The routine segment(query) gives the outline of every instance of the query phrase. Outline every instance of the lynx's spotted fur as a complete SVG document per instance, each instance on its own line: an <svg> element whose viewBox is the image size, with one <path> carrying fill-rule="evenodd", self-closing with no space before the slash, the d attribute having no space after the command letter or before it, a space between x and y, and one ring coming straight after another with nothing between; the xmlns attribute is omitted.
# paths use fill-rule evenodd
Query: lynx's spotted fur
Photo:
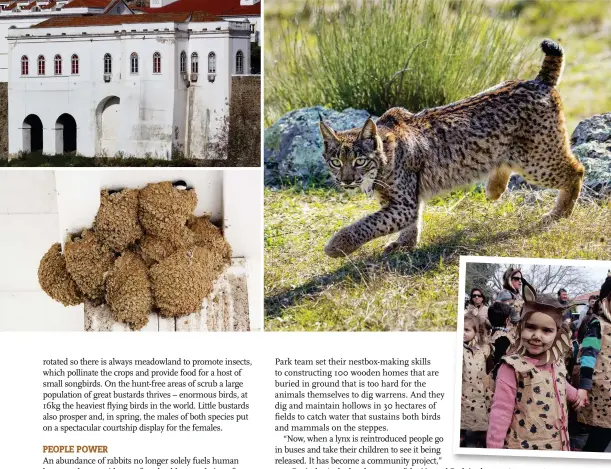
<svg viewBox="0 0 611 469"><path fill-rule="evenodd" d="M419 223L424 200L434 195L478 180L489 175L486 193L489 199L497 200L506 189L512 171L519 173L533 184L559 189L556 205L545 217L545 222L570 215L581 190L584 168L571 152L560 97L556 89L563 67L563 49L553 41L545 40L541 45L545 58L538 76L530 81L508 81L459 102L413 114L402 108L391 108L375 122L369 118L362 128L335 132L321 120L320 127L324 143L324 158L337 183L346 188L361 188L364 192L375 191L382 205L380 210L337 232L325 247L325 252L332 257L347 255L372 239L400 231L398 238L387 246L386 252L416 247L420 232Z"/></svg>

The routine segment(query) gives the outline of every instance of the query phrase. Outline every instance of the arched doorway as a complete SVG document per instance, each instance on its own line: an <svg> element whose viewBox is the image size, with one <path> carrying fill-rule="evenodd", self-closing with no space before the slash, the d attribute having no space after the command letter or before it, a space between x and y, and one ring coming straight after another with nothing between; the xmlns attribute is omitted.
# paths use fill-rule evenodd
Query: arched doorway
<svg viewBox="0 0 611 469"><path fill-rule="evenodd" d="M119 125L120 100L117 96L112 96L101 101L96 110L96 123L98 139L96 147L97 153L111 157L115 155L117 148L116 144Z"/></svg>
<svg viewBox="0 0 611 469"><path fill-rule="evenodd" d="M69 114L65 113L65 114L60 115L56 122L55 130L56 136L56 148L55 150L57 154L75 152L77 149L77 127L75 119Z"/></svg>
<svg viewBox="0 0 611 469"><path fill-rule="evenodd" d="M43 126L40 118L36 115L31 114L26 117L23 123L22 130L23 142L22 146L24 152L37 152L43 150Z"/></svg>

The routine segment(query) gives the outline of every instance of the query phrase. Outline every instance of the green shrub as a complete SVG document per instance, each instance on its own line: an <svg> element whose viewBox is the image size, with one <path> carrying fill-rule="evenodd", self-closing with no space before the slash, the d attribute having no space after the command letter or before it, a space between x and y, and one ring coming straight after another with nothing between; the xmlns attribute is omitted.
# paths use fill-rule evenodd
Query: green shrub
<svg viewBox="0 0 611 469"><path fill-rule="evenodd" d="M9 160L0 158L0 167L197 167L204 166L223 167L236 166L235 158L227 160L204 160L183 158L174 160L167 160L148 158L143 158L125 157L123 153L121 157L110 158L106 157L86 157L72 154L68 155L48 155L41 152L21 152L18 158Z"/></svg>
<svg viewBox="0 0 611 469"><path fill-rule="evenodd" d="M402 106L412 111L445 104L479 92L506 79L516 77L534 47L527 53L524 43L512 38L516 21L489 14L489 8L479 1L422 0L387 0L379 2L365 1L359 4L342 0L331 7L322 3L311 5L305 23L281 21L275 31L267 30L268 43L266 70L266 107L267 119L296 108L321 104L340 110L350 107L365 109L378 116L391 106ZM407 66L407 72L396 74Z"/></svg>

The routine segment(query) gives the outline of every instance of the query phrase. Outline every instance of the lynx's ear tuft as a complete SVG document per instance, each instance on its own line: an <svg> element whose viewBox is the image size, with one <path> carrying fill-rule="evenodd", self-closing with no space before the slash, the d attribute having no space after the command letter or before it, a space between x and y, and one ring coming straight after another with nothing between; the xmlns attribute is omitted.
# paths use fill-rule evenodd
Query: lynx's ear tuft
<svg viewBox="0 0 611 469"><path fill-rule="evenodd" d="M359 136L359 140L363 140L374 139L377 137L377 127L374 121L369 117L365 123L363 127Z"/></svg>
<svg viewBox="0 0 611 469"><path fill-rule="evenodd" d="M338 142L339 140L335 132L321 120L320 120L319 124L321 133L323 140L327 143L333 142L334 143Z"/></svg>

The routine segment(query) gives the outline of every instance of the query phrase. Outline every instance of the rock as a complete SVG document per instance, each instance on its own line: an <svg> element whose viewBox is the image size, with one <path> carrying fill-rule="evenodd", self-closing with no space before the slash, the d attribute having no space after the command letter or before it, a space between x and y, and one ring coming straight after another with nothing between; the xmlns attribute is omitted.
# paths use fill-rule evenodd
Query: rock
<svg viewBox="0 0 611 469"><path fill-rule="evenodd" d="M530 189L534 187L534 186L528 183L524 178L524 177L516 173L511 175L510 180L508 184L508 190L512 191L515 190L526 189Z"/></svg>
<svg viewBox="0 0 611 469"><path fill-rule="evenodd" d="M323 144L319 129L319 111L322 116L323 120L335 130L345 130L362 126L370 115L367 111L361 110L349 109L339 112L319 106L292 111L285 115L264 132L265 185L277 186L288 181L292 182L309 180L326 181L328 177L328 171L322 160Z"/></svg>
<svg viewBox="0 0 611 469"><path fill-rule="evenodd" d="M318 125L320 113L325 121L335 130L345 130L361 126L370 115L366 110L349 109L339 112L319 106L292 111L265 130L264 138L265 142L265 181L267 186L277 186L287 182L294 183L312 179L322 183L328 181L328 172L322 160L322 142ZM598 114L581 122L574 131L571 140L572 151L586 168L584 186L600 194L611 193L611 113ZM538 189L538 187L528 185L521 176L514 174L509 183L509 190L524 188Z"/></svg>
<svg viewBox="0 0 611 469"><path fill-rule="evenodd" d="M581 122L574 131L571 137L571 146L575 147L591 141L602 143L606 142L611 146L611 113L606 113L593 116Z"/></svg>
<svg viewBox="0 0 611 469"><path fill-rule="evenodd" d="M582 163L586 169L585 186L598 193L606 194L611 192L611 113L596 115L581 122L574 131L571 137L572 150L575 155Z"/></svg>

